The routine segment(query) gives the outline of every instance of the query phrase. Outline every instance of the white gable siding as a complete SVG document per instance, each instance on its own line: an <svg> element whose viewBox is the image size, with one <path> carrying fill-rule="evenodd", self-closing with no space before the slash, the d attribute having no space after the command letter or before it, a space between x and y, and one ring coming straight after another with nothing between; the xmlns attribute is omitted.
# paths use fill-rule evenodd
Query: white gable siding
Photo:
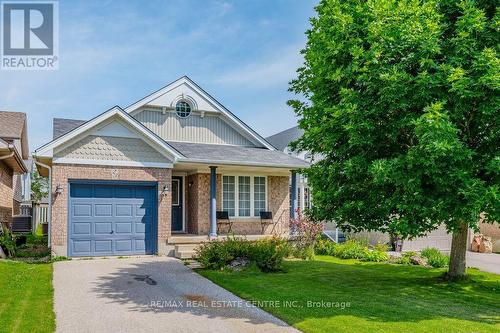
<svg viewBox="0 0 500 333"><path fill-rule="evenodd" d="M173 111L167 111L164 115L161 111L155 110L146 110L138 111L134 116L137 120L163 139L169 141L180 141L198 143L225 144L245 146L256 146L217 115L206 114L203 118L199 112L193 112L188 118L179 118Z"/></svg>
<svg viewBox="0 0 500 333"><path fill-rule="evenodd" d="M194 102L196 104L191 106L200 111L219 112L219 110L215 107L213 103L202 96L194 89L186 83L182 83L147 103L151 105L161 106L174 107L176 102L181 99L186 98Z"/></svg>
<svg viewBox="0 0 500 333"><path fill-rule="evenodd" d="M111 137L90 135L55 153L55 159L76 160L116 161L127 162L156 163L161 163L170 162L168 159L148 145L143 140L135 138L129 138Z"/></svg>

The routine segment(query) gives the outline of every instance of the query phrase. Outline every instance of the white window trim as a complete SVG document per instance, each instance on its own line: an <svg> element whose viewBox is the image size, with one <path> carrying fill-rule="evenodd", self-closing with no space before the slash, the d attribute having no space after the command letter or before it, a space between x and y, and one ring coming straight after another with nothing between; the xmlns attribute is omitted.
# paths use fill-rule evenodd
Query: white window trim
<svg viewBox="0 0 500 333"><path fill-rule="evenodd" d="M180 204L180 196L181 180L177 179L172 179L172 183L176 182L177 184L177 193L176 202L178 203L174 203L174 197L172 194L172 206L174 206L178 207Z"/></svg>
<svg viewBox="0 0 500 333"><path fill-rule="evenodd" d="M224 173L221 178L222 182L221 183L222 188L221 191L221 206L223 210L225 209L224 204L224 196L223 183L224 185L223 176L230 176L234 177L235 191L234 190L235 200L235 215L230 218L239 219L251 219L260 218L260 215L255 217L254 213L254 209L255 205L254 198L255 189L254 188L254 177L263 177L265 180L265 208L267 212L269 208L268 184L268 179L266 175L256 174L242 174ZM250 177L250 216L239 216L239 177Z"/></svg>

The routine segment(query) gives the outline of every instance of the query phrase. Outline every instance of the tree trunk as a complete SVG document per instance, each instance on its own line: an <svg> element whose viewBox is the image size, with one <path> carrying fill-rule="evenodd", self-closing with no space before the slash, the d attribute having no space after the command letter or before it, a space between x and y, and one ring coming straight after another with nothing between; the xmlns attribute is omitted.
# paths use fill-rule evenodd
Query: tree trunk
<svg viewBox="0 0 500 333"><path fill-rule="evenodd" d="M453 233L452 237L452 241L450 258L449 269L447 275L448 279L452 280L459 279L465 276L466 270L466 257L468 229L468 225L462 222L459 230Z"/></svg>

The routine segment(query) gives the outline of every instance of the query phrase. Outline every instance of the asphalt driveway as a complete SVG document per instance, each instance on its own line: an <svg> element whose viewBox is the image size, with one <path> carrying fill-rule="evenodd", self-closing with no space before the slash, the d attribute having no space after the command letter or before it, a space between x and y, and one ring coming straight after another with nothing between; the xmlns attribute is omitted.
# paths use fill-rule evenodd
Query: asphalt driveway
<svg viewBox="0 0 500 333"><path fill-rule="evenodd" d="M77 260L54 263L54 283L57 332L234 332L299 332L280 320L252 305L195 273L177 259L162 257L144 257L140 258Z"/></svg>
<svg viewBox="0 0 500 333"><path fill-rule="evenodd" d="M474 267L484 271L493 273L500 274L500 254L490 253L479 253L467 251L467 255L466 260L468 267Z"/></svg>

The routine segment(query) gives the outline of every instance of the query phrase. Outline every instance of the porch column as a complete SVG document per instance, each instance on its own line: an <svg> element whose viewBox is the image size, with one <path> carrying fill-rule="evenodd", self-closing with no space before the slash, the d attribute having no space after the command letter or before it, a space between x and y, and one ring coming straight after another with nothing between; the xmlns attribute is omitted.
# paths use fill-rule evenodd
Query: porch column
<svg viewBox="0 0 500 333"><path fill-rule="evenodd" d="M305 186L303 181L301 178L300 183L300 207L302 211L304 211L306 207L305 204Z"/></svg>
<svg viewBox="0 0 500 333"><path fill-rule="evenodd" d="M297 216L296 207L297 209L297 174L295 170L291 170L291 191L290 196L291 194L291 200L290 217L292 218L296 218Z"/></svg>
<svg viewBox="0 0 500 333"><path fill-rule="evenodd" d="M216 166L210 166L210 231L209 236L212 237L217 237L216 213L216 195L217 191L216 186L217 179L216 174Z"/></svg>

